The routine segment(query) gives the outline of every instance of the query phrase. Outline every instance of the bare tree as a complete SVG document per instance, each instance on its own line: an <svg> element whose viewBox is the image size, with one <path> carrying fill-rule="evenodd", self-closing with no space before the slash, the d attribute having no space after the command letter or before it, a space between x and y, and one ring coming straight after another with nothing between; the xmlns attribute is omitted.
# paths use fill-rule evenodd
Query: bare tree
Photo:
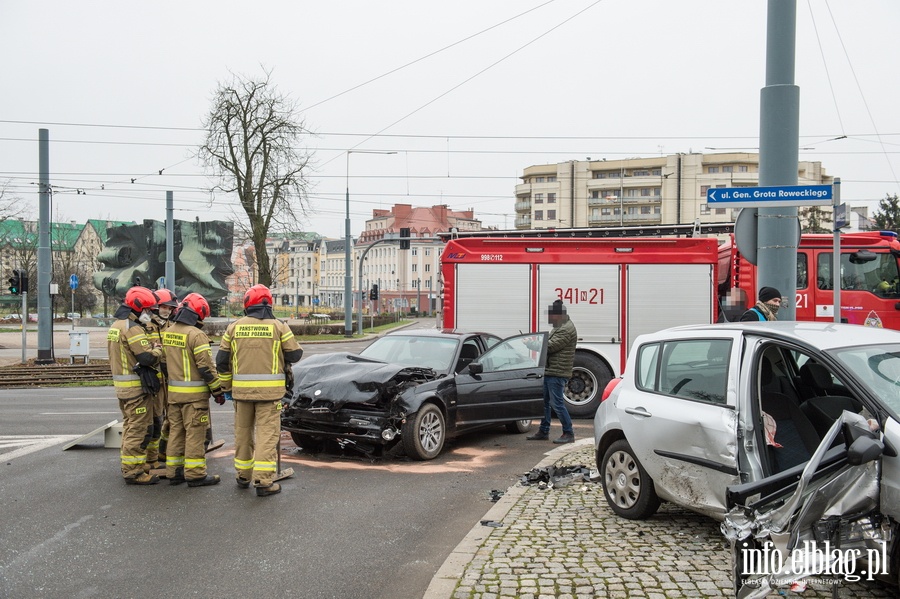
<svg viewBox="0 0 900 599"><path fill-rule="evenodd" d="M273 280L269 258L266 248L266 239L272 229L289 229L297 224L307 204L307 181L305 172L310 156L300 150L300 137L307 132L294 101L277 91L267 71L263 78L248 78L233 74L230 82L218 84L212 108L204 123L208 132L205 142L200 149L200 156L219 180L217 190L236 193L248 221L237 223L254 245L258 274L258 282L270 286Z"/></svg>
<svg viewBox="0 0 900 599"><path fill-rule="evenodd" d="M0 221L25 216L27 204L10 191L10 179L0 183Z"/></svg>
<svg viewBox="0 0 900 599"><path fill-rule="evenodd" d="M797 210L802 224L801 233L831 233L833 230L824 225L833 222L829 213L824 210L821 206L809 206Z"/></svg>

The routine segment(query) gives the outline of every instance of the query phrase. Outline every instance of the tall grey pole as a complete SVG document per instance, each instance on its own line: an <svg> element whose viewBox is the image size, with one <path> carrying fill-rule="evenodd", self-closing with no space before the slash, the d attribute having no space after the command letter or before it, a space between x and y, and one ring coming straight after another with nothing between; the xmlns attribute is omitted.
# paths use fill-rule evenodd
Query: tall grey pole
<svg viewBox="0 0 900 599"><path fill-rule="evenodd" d="M165 287L174 293L175 291L175 272L174 249L173 196L173 191L166 191L166 251L165 274Z"/></svg>
<svg viewBox="0 0 900 599"><path fill-rule="evenodd" d="M37 299L38 321L38 346L36 364L48 364L53 362L52 349L52 319L50 297L51 259L50 236L50 192L49 169L49 129L39 129L39 232L37 258L37 285L35 290ZM27 309L23 314L23 318L27 320Z"/></svg>
<svg viewBox="0 0 900 599"><path fill-rule="evenodd" d="M833 241L832 273L833 283L833 317L835 323L841 323L841 287L840 230L837 226L836 218L837 210L841 203L841 179L836 177L833 182L833 222L834 226Z"/></svg>
<svg viewBox="0 0 900 599"><path fill-rule="evenodd" d="M351 242L350 205L349 182L349 157L351 152L347 151L346 176L345 220L345 269L344 292L345 332L345 337L352 337L352 281L351 258Z"/></svg>
<svg viewBox="0 0 900 599"><path fill-rule="evenodd" d="M27 341L27 325L28 321L27 304L27 292L21 292L22 305L20 314L22 323L21 340L22 347L21 356L21 363L26 365L27 361L26 351Z"/></svg>
<svg viewBox="0 0 900 599"><path fill-rule="evenodd" d="M794 84L796 23L796 0L767 0L766 86L761 90L760 119L760 165L759 186L797 185L798 180L799 128L799 87ZM758 213L758 287L769 286L777 288L787 300L779 311L779 320L794 320L796 315L796 267L798 239L797 209L793 207L759 208Z"/></svg>

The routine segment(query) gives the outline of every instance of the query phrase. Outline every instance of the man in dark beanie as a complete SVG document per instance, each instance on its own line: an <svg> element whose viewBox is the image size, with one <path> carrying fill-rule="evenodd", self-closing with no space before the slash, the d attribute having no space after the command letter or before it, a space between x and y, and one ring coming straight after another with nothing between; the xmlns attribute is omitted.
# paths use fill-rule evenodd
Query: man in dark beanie
<svg viewBox="0 0 900 599"><path fill-rule="evenodd" d="M760 289L758 295L758 300L754 307L750 308L741 316L740 321L773 321L777 320L777 313L781 305L782 298L780 292L775 288L766 286Z"/></svg>
<svg viewBox="0 0 900 599"><path fill-rule="evenodd" d="M548 440L551 422L551 410L556 413L562 426L562 435L552 442L559 444L574 442L574 433L571 419L566 407L564 393L568 380L572 375L577 338L576 328L566 313L565 307L561 300L555 300L548 310L548 321L552 326L547 343L547 362L543 384L544 416L536 433L526 438L530 440Z"/></svg>

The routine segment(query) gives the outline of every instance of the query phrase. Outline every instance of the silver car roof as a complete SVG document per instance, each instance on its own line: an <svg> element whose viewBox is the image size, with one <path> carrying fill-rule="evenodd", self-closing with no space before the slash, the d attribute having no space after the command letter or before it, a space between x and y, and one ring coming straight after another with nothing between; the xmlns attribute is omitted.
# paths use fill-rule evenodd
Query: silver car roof
<svg viewBox="0 0 900 599"><path fill-rule="evenodd" d="M778 321L774 322L737 322L701 325L680 326L641 336L639 340L643 343L651 340L671 338L673 333L681 332L701 333L706 332L710 334L735 332L775 336L805 344L825 350L849 346L900 343L900 332L893 330L859 325L798 321Z"/></svg>

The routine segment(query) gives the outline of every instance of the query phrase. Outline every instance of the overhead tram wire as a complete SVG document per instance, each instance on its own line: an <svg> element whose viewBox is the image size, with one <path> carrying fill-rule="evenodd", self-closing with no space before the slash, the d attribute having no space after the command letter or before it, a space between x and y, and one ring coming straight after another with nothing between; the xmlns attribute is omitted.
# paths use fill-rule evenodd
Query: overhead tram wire
<svg viewBox="0 0 900 599"><path fill-rule="evenodd" d="M597 0L588 6L538 36L527 42L508 54L502 57L446 91L429 101L397 120L383 128L371 137L376 136L391 128L420 111L496 66L567 23L603 1L604 0ZM351 150L357 148L371 138L367 138L359 142L347 150ZM325 166L343 154L339 154L324 162L322 166Z"/></svg>
<svg viewBox="0 0 900 599"><path fill-rule="evenodd" d="M489 31L513 21L534 11L544 7L554 2L556 0L550 0L480 31L459 40L398 67L392 69L384 73L336 94L315 103L303 109L303 111L308 111L330 101L404 69L441 53L447 50L479 36Z"/></svg>

